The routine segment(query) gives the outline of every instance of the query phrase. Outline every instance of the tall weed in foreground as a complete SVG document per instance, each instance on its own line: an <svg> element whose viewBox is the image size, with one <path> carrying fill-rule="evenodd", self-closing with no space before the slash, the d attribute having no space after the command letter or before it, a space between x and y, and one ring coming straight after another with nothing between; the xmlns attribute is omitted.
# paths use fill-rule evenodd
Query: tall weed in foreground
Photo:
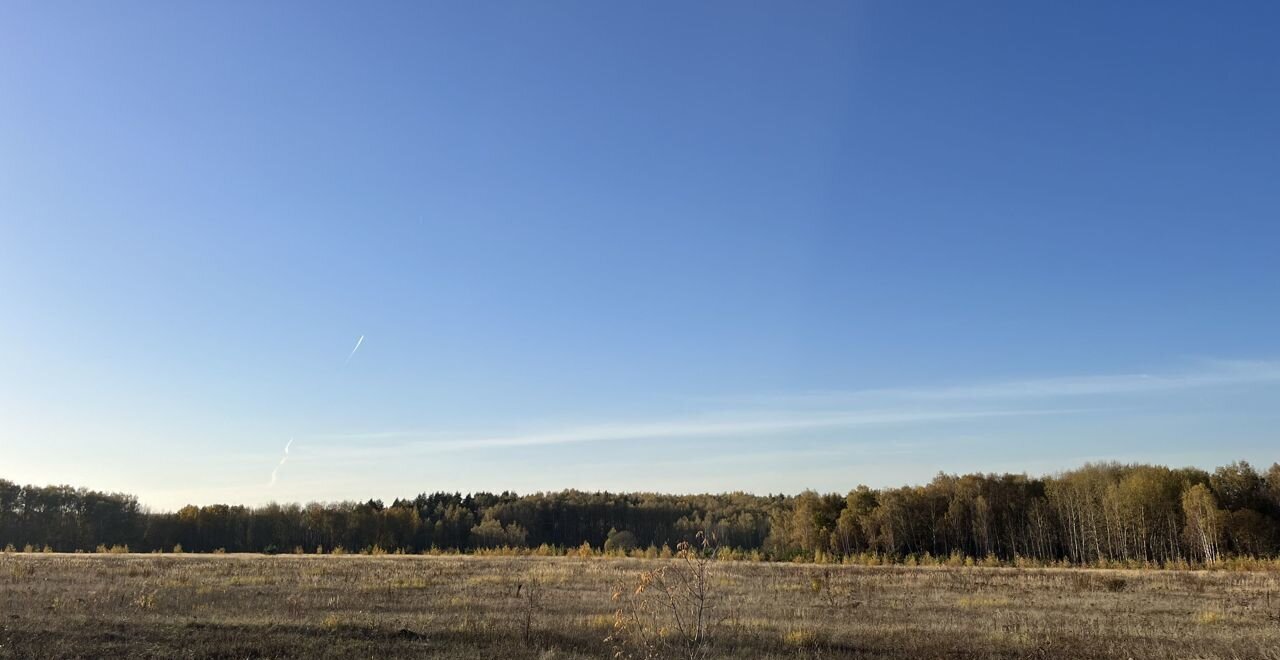
<svg viewBox="0 0 1280 660"><path fill-rule="evenodd" d="M712 586L712 567L717 555L714 539L699 532L695 543L682 542L677 546L675 562L641 574L636 582L619 584L611 594L616 607L612 634L605 641L613 646L616 658L629 660L683 657L693 660L708 657L714 631L723 621Z"/></svg>
<svg viewBox="0 0 1280 660"><path fill-rule="evenodd" d="M523 640L526 646L531 646L533 639L533 634L537 619L542 607L542 583L537 573L530 573L524 582L517 586L516 596L520 599L521 611Z"/></svg>

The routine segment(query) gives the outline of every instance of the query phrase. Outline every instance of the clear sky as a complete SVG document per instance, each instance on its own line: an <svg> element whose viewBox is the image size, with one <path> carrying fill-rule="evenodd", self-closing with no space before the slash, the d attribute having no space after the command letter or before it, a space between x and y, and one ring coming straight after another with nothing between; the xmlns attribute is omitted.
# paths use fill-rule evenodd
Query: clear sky
<svg viewBox="0 0 1280 660"><path fill-rule="evenodd" d="M0 19L0 478L132 492L158 510L193 503L391 498L436 490L838 491L927 480L938 471L1050 472L1095 459L1210 466L1242 457L1266 465L1280 457L1280 11L1277 2L1058 2L556 3L3 2Z"/></svg>

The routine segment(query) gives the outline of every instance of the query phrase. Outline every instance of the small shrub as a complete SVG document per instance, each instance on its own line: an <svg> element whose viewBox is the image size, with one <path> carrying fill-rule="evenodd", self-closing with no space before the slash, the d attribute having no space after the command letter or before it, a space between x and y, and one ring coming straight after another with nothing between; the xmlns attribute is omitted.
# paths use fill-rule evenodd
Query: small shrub
<svg viewBox="0 0 1280 660"><path fill-rule="evenodd" d="M521 602L521 611L523 640L526 646L531 645L533 637L533 630L542 606L542 584L538 575L530 573L523 582L518 585L516 593Z"/></svg>
<svg viewBox="0 0 1280 660"><path fill-rule="evenodd" d="M621 530L611 529L605 542L604 549L607 552L619 552L626 553L634 549L638 543L635 534L627 530Z"/></svg>
<svg viewBox="0 0 1280 660"><path fill-rule="evenodd" d="M152 591L148 592L144 591L135 596L132 602L134 606L140 609L151 609L155 607L156 597L156 592Z"/></svg>
<svg viewBox="0 0 1280 660"><path fill-rule="evenodd" d="M963 608L998 608L1010 606L1011 602L1007 597L999 596L967 596L960 598L957 602L957 606Z"/></svg>
<svg viewBox="0 0 1280 660"><path fill-rule="evenodd" d="M678 562L641 573L637 585L621 584L613 591L612 599L617 606L612 634L604 640L614 647L614 657L620 660L683 657L694 659L707 657L714 631L724 620L716 615L720 605L712 590L712 564L716 558L715 542L700 532L697 536L698 546L682 541L677 547Z"/></svg>
<svg viewBox="0 0 1280 660"><path fill-rule="evenodd" d="M1127 580L1122 577L1109 577L1102 580L1101 584L1106 591L1114 593L1123 592L1127 587Z"/></svg>
<svg viewBox="0 0 1280 660"><path fill-rule="evenodd" d="M1194 620L1197 623L1203 625L1216 625L1224 622L1226 617L1221 612L1213 611L1201 611L1196 613Z"/></svg>
<svg viewBox="0 0 1280 660"><path fill-rule="evenodd" d="M785 646L798 649L816 649L826 644L826 636L819 630L812 628L800 628L787 631L782 635L782 641Z"/></svg>

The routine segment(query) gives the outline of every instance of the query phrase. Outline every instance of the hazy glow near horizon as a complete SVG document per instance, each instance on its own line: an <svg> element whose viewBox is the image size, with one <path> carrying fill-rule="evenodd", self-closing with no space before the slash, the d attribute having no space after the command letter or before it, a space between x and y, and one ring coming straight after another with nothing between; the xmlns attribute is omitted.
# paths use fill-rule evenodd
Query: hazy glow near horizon
<svg viewBox="0 0 1280 660"><path fill-rule="evenodd" d="M193 503L391 498L436 490L623 490L796 492L925 481L938 471L1053 471L1096 459L1210 466L1241 458L1266 465L1280 457L1280 269L1278 85L1273 84L1280 45L1262 27L1280 21L1280 6L1222 6L1164 3L1157 21L1144 7L911 5L842 2L807 4L397 6L376 14L354 7L26 5L0 6L0 122L0 400L0 479L129 491L157 509Z"/></svg>

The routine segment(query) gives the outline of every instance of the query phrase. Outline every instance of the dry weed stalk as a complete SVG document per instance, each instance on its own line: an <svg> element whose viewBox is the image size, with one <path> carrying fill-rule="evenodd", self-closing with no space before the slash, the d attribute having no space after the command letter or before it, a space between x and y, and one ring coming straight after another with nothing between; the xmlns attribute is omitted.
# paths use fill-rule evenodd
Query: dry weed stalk
<svg viewBox="0 0 1280 660"><path fill-rule="evenodd" d="M641 574L635 585L621 584L614 590L612 597L617 606L612 634L606 639L615 649L615 658L624 659L670 658L677 654L695 660L709 656L712 631L724 620L716 618L718 609L711 587L711 565L717 556L714 538L699 532L695 544L681 542L677 547L676 562Z"/></svg>
<svg viewBox="0 0 1280 660"><path fill-rule="evenodd" d="M523 640L526 646L532 644L532 634L537 615L541 611L542 586L539 577L535 574L531 573L525 581L517 585L516 594L521 603Z"/></svg>

